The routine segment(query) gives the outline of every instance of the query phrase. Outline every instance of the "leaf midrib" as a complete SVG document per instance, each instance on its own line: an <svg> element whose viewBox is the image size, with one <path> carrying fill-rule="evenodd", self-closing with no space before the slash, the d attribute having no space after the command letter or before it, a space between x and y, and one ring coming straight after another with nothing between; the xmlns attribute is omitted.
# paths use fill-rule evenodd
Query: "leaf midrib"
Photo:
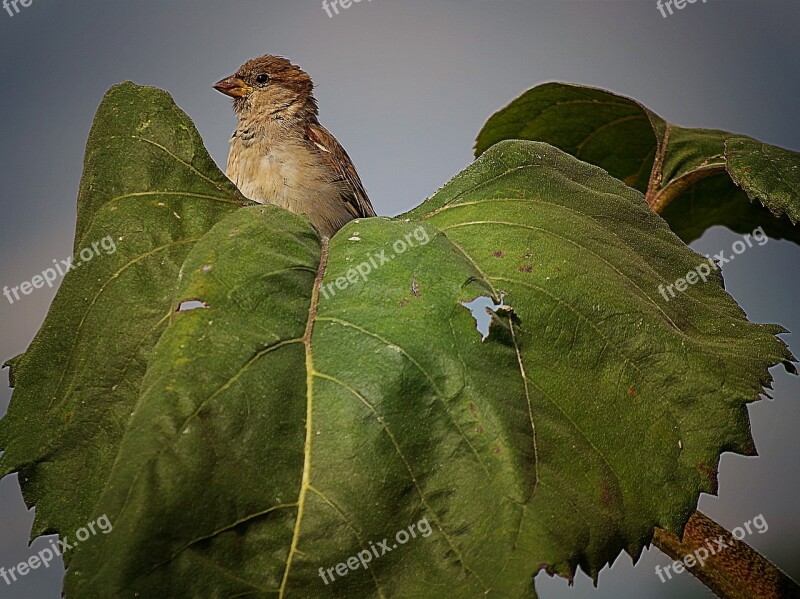
<svg viewBox="0 0 800 599"><path fill-rule="evenodd" d="M329 238L322 237L321 244L320 260L316 276L313 285L306 326L303 338L305 349L306 387L306 432L304 444L304 460L300 486L297 502L297 515L290 548L286 560L286 565L278 593L279 599L283 599L285 595L289 578L293 558L297 551L304 512L306 495L310 486L311 454L313 438L313 407L314 375L313 354L311 340L319 303L319 292L321 284L327 265L330 245Z"/></svg>

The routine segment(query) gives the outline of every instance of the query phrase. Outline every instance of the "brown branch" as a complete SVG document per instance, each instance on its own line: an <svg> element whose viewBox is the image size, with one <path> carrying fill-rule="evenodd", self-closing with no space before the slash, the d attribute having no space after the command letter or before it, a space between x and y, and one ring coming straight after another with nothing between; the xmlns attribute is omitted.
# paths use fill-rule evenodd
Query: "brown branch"
<svg viewBox="0 0 800 599"><path fill-rule="evenodd" d="M700 512L695 512L690 518L685 528L682 540L672 533L656 528L653 544L677 562L684 561L684 567L720 598L727 599L789 599L800 598L800 586L768 560L745 543L735 539L730 532ZM696 557L704 555L703 548L708 556L702 567ZM717 543L717 538L724 544L724 548ZM711 549L717 551L712 556ZM691 555L694 559L684 559ZM694 567L685 567L693 563Z"/></svg>

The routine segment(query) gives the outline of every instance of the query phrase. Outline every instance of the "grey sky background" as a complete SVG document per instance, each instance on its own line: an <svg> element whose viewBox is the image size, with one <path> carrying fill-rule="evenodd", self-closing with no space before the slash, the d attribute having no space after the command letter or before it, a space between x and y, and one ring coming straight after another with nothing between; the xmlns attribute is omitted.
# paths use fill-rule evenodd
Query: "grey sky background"
<svg viewBox="0 0 800 599"><path fill-rule="evenodd" d="M13 18L0 10L0 171L2 175L0 222L0 285L16 286L71 252L76 198L86 137L97 105L108 87L126 79L167 89L197 125L217 163L223 166L234 121L229 101L210 87L247 59L267 52L286 55L309 71L316 82L322 122L338 137L351 155L379 214L393 215L414 207L471 162L473 139L489 115L534 84L553 79L600 86L634 97L674 123L740 132L774 144L799 150L800 45L797 34L800 12L798 0L709 0L691 5L664 20L653 1L365 0L329 19L319 1L93 0L74 2L35 1ZM795 511L800 490L798 434L800 382L777 368L774 398L749 407L760 457L722 456L719 498L703 496L699 508L730 529L762 513L770 529L745 540L800 580L800 515ZM800 248L782 241L753 247L723 268L728 289L755 322L776 322L800 332ZM711 597L709 592L686 573L662 585L653 568L670 560L651 549L634 569L625 553L601 574L598 589L582 574L571 589L564 580L537 577L541 597ZM43 538L26 547L32 517L23 504L15 476L0 481L0 567L12 567L46 544ZM24 351L42 322L55 291L44 288L12 305L0 295L0 361ZM0 579L0 598L58 598L63 569L36 570L9 588ZM692 245L703 254L728 250L738 236L717 227ZM4 373L0 387L0 414L4 414L10 397ZM799 356L798 334L784 336Z"/></svg>

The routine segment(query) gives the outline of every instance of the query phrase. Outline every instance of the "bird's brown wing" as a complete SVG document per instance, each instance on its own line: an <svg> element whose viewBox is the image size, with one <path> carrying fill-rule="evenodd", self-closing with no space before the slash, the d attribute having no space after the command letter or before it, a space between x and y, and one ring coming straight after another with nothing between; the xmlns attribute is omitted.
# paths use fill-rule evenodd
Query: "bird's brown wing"
<svg viewBox="0 0 800 599"><path fill-rule="evenodd" d="M347 153L331 133L318 123L313 123L308 126L306 133L308 138L320 151L323 157L329 164L333 172L337 173L338 177L336 181L345 183L341 196L342 202L354 218L377 216L354 166Z"/></svg>

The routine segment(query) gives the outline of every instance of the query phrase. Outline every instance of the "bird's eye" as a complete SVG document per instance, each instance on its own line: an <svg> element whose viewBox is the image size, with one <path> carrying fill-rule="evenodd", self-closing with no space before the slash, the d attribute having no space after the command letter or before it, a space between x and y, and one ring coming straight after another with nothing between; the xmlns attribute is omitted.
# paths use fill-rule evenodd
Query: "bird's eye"
<svg viewBox="0 0 800 599"><path fill-rule="evenodd" d="M256 81L258 84L264 84L268 82L269 80L269 75L263 73L258 75L257 74Z"/></svg>

